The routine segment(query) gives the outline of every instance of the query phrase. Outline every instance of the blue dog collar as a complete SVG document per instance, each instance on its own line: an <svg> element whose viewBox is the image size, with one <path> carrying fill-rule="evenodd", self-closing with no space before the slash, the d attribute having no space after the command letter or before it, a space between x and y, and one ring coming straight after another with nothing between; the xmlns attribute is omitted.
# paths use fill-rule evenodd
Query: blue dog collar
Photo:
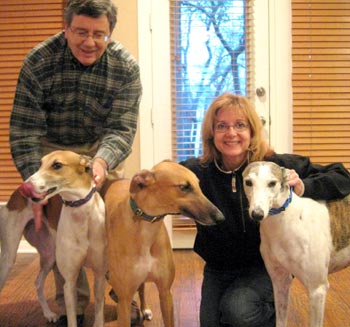
<svg viewBox="0 0 350 327"><path fill-rule="evenodd" d="M290 192L289 196L284 203L280 208L271 208L269 211L269 215L276 215L280 213L286 209L291 202L292 201L292 197L293 191L292 187L290 187Z"/></svg>

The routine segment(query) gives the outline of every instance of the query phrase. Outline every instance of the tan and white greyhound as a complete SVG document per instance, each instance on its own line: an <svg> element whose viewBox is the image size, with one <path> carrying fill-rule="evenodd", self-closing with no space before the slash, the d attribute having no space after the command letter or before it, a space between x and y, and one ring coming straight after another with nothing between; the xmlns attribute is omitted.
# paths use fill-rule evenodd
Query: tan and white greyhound
<svg viewBox="0 0 350 327"><path fill-rule="evenodd" d="M294 276L299 279L308 291L310 303L310 327L323 327L323 322L325 303L328 286L328 273L336 272L350 265L350 196L325 203L297 196L290 188L287 183L288 177L287 169L270 162L255 162L248 165L243 173L244 185L245 192L249 202L249 212L251 217L260 223L261 245L260 249L265 264L273 284L276 312L276 327L287 327L289 290Z"/></svg>
<svg viewBox="0 0 350 327"><path fill-rule="evenodd" d="M180 214L191 218L201 224L211 225L225 220L222 213L204 196L199 187L198 179L191 171L177 163L169 161L163 161L155 166L150 170L144 170L134 176L131 181L127 180L118 180L107 186L104 197L106 209L106 223L108 242L108 251L109 281L117 295L119 300L117 307L118 315L117 326L122 327L130 326L130 304L135 293L140 289L141 311L145 312L146 307L143 292L144 283L150 281L154 282L158 288L161 310L165 327L174 327L173 304L171 289L174 278L175 270L171 245L163 219L166 214Z"/></svg>
<svg viewBox="0 0 350 327"><path fill-rule="evenodd" d="M36 248L40 256L40 269L35 282L35 286L37 290L38 299L45 317L49 322L56 322L58 318L57 314L50 310L46 299L44 295L44 286L46 277L54 265L55 259L54 231L49 227L45 217L44 218L42 227L39 231L35 231L33 217L32 202L21 194L20 189L14 191L6 205L0 207L0 243L1 247L0 264L0 292L4 286L12 267L15 262L20 241L23 235L32 246Z"/></svg>
<svg viewBox="0 0 350 327"><path fill-rule="evenodd" d="M94 184L92 177L90 159L70 151L55 151L42 158L39 170L24 182L27 188L31 188L34 195L33 200L42 203L58 193L62 198L63 204L57 229L56 242L56 260L58 268L65 280L64 289L64 295L69 327L76 327L76 282L78 274L82 266L91 267L94 273L95 318L94 327L104 327L104 304L105 276L107 269L106 255L105 210L104 203Z"/></svg>

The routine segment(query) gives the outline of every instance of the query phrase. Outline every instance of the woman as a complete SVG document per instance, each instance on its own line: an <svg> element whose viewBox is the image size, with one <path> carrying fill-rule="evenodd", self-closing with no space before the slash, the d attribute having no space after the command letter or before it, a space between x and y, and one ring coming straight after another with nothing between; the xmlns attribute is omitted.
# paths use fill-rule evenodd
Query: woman
<svg viewBox="0 0 350 327"><path fill-rule="evenodd" d="M198 176L203 193L225 214L225 222L216 226L205 226L197 225L197 232L194 249L206 262L202 287L202 298L200 308L200 327L232 326L237 327L275 327L275 314L272 283L266 271L259 251L260 237L258 224L248 217L248 203L243 191L242 172L249 162L261 160L271 161L289 169L289 183L298 195L325 200L343 197L350 193L350 175L341 163L324 166L312 164L307 157L289 154L276 154L268 145L263 137L263 132L259 117L247 99L230 93L225 93L214 100L205 115L202 126L203 156L181 162Z"/></svg>

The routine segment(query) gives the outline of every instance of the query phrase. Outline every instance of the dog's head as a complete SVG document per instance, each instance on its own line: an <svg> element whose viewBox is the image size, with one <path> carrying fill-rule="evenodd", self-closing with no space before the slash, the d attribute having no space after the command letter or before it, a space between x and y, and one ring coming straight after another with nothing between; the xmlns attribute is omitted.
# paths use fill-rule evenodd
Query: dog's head
<svg viewBox="0 0 350 327"><path fill-rule="evenodd" d="M249 215L255 220L260 221L267 217L271 208L279 207L289 195L288 176L286 168L281 167L274 163L261 161L262 162L253 162L246 167L243 173L243 180L244 190L249 202Z"/></svg>
<svg viewBox="0 0 350 327"><path fill-rule="evenodd" d="M200 188L198 179L193 172L181 165L171 161L162 161L150 170L144 170L134 176L131 182L130 189L131 196L145 213L156 216L169 213L177 213L193 219L200 224L207 225L215 224L224 220L224 217L220 210L215 206L205 197Z"/></svg>
<svg viewBox="0 0 350 327"><path fill-rule="evenodd" d="M55 195L64 191L68 191L83 189L85 193L86 189L91 187L92 180L91 165L92 167L91 158L80 155L71 151L55 151L48 154L41 159L41 165L38 171L27 179L20 187L20 192L25 196L31 198L34 202L43 203Z"/></svg>

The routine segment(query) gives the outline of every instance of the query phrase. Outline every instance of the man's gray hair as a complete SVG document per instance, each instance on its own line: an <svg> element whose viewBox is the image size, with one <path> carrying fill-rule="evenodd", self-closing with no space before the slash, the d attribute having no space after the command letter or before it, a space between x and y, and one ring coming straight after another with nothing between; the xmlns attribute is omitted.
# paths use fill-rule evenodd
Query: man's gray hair
<svg viewBox="0 0 350 327"><path fill-rule="evenodd" d="M94 18L98 18L104 15L106 15L108 19L109 23L110 32L111 34L117 22L117 9L112 0L68 0L64 13L64 19L67 25L70 26L74 15L83 15Z"/></svg>

